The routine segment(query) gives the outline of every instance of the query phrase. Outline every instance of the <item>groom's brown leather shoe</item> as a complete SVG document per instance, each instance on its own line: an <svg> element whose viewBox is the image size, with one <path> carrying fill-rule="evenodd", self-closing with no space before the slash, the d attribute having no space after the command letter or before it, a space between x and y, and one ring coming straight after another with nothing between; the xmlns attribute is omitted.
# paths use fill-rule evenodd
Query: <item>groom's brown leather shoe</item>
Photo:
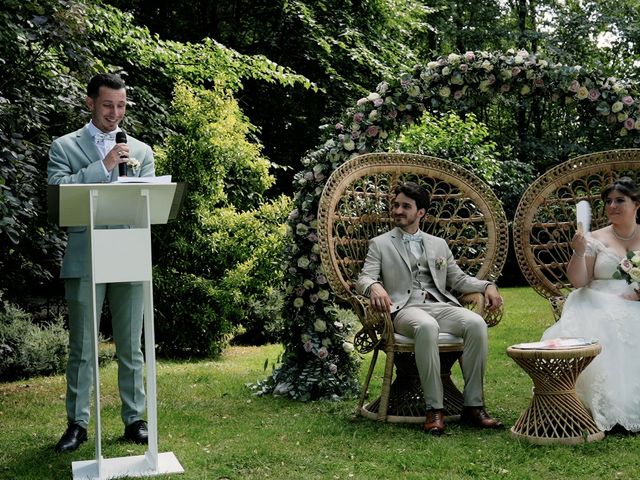
<svg viewBox="0 0 640 480"><path fill-rule="evenodd" d="M503 428L503 424L499 421L488 414L484 407L468 407L464 406L461 415L461 421L466 424L480 428L495 429Z"/></svg>
<svg viewBox="0 0 640 480"><path fill-rule="evenodd" d="M422 428L424 431L433 435L442 435L445 430L444 415L444 411L441 409L429 409L426 413L426 421L423 425Z"/></svg>

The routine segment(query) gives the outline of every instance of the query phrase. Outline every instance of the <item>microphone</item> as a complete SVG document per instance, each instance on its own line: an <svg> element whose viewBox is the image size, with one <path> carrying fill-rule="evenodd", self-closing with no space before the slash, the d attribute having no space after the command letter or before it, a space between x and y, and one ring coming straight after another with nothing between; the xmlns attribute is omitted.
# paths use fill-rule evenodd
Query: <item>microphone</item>
<svg viewBox="0 0 640 480"><path fill-rule="evenodd" d="M125 132L123 131L117 131L116 134L115 140L116 144L121 143L127 143L127 137ZM118 164L118 175L121 176L126 176L127 172L127 162L123 162Z"/></svg>

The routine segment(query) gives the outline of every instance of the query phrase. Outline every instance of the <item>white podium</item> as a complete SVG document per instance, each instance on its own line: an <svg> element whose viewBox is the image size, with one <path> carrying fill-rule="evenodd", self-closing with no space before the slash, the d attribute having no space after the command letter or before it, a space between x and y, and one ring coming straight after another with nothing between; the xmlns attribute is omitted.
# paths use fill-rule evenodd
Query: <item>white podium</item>
<svg viewBox="0 0 640 480"><path fill-rule="evenodd" d="M183 473L184 469L172 452L158 453L156 370L153 310L151 246L151 224L163 224L177 215L184 185L173 183L159 184L149 183L67 184L49 187L49 215L55 217L60 226L87 226L90 244L92 293L94 382L95 406L95 460L71 462L74 480L151 476L172 473ZM100 313L96 311L96 284L116 282L142 282L144 297L144 334L146 369L147 418L148 428L148 448L144 455L105 459L102 455L100 403L100 389L98 359L98 321ZM113 256L98 254L105 251L112 251L114 245L127 246L119 250L119 262L113 262ZM97 228L111 225L121 225L129 228Z"/></svg>

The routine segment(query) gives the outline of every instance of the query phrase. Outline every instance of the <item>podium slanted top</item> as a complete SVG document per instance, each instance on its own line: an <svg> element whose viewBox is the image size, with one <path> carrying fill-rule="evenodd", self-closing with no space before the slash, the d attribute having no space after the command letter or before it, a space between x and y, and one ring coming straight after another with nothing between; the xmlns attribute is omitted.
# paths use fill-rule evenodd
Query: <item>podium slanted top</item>
<svg viewBox="0 0 640 480"><path fill-rule="evenodd" d="M99 207L96 212L95 225L126 225L135 223L143 196L144 191L148 192L149 199L150 224L164 224L177 217L184 196L185 184L179 183L135 182L127 182L88 184L64 184L48 186L48 216L49 220L61 226L67 227L74 226L86 226L90 224L89 197L93 191L97 193L95 201Z"/></svg>

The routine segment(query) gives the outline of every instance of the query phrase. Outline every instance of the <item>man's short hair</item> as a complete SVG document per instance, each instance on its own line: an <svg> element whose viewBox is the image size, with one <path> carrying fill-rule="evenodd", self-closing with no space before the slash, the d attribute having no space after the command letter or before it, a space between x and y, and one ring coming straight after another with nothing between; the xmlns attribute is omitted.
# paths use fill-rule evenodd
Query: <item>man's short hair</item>
<svg viewBox="0 0 640 480"><path fill-rule="evenodd" d="M90 80L87 86L87 96L96 99L98 96L100 87L104 86L111 89L118 90L125 89L126 87L122 78L118 74L104 73L100 73L93 76Z"/></svg>
<svg viewBox="0 0 640 480"><path fill-rule="evenodd" d="M397 185L394 191L395 195L397 195L401 193L408 197L412 199L416 202L416 206L418 210L422 209L427 210L429 206L430 200L429 196L426 190L421 186L414 182L408 181Z"/></svg>

